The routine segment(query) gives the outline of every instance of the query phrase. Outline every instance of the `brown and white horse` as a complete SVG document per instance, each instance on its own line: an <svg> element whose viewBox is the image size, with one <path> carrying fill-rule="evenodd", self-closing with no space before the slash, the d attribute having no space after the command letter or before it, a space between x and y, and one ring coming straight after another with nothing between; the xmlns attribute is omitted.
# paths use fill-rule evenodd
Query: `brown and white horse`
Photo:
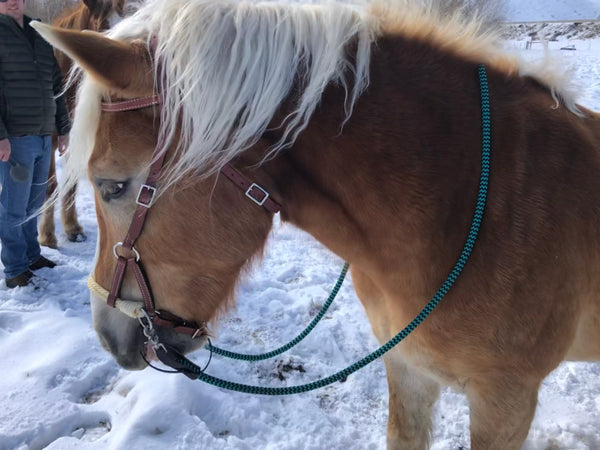
<svg viewBox="0 0 600 450"><path fill-rule="evenodd" d="M379 342L386 342L415 317L442 284L464 244L476 201L481 159L481 110L477 66L484 63L488 73L492 134L491 172L487 204L478 240L460 278L432 314L410 336L385 356L389 391L388 448L426 449L431 429L431 411L442 384L466 393L470 406L471 449L519 449L525 439L535 411L540 383L562 360L600 360L600 116L576 105L567 85L557 73L537 74L498 50L477 21L444 16L406 1L374 2L368 6L208 0L149 0L143 9L116 27L110 37L36 27L49 41L75 59L87 74L79 93L72 142L83 151L70 154L71 177L85 169L94 187L100 238L91 281L93 322L102 343L125 368L140 369L146 365L140 353L145 341L138 321L107 305L103 292L110 292L111 304L151 305L169 313L169 322L200 330L193 338L159 325L157 339L185 353L204 345L205 325L231 304L234 288L246 266L259 257L272 226L274 207L281 204L281 218L308 232L351 264L354 284ZM240 172L241 184L258 184L248 195L222 171L231 167ZM163 171L148 168L164 155ZM273 207L260 206L267 192ZM158 177L158 192L153 194L153 181Z"/></svg>
<svg viewBox="0 0 600 450"><path fill-rule="evenodd" d="M139 1L125 0L81 0L64 11L51 22L56 26L68 29L102 31L106 30L134 11L132 5L138 6ZM85 240L86 236L82 227L78 222L75 202L76 196L76 185L74 185L63 195L61 209L61 216L63 227L68 239L73 242ZM51 199L46 205L42 212L42 216L39 225L39 232L38 239L41 245L53 248L57 247L54 218L54 203ZM47 193L47 198L53 199L57 188L55 159L54 154L51 161ZM72 65L72 60L62 52L56 51L56 58L63 74L67 77ZM67 103L70 111L74 110L75 94L76 89L74 85L67 90ZM55 139L52 147L57 148Z"/></svg>

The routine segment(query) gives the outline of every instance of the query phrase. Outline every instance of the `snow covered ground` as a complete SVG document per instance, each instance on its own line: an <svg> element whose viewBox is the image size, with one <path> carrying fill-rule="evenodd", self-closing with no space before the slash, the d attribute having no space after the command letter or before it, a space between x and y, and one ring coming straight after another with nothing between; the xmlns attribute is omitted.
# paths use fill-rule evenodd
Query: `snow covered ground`
<svg viewBox="0 0 600 450"><path fill-rule="evenodd" d="M267 397L227 392L180 375L167 375L153 371L129 372L120 369L99 344L91 325L86 280L92 264L97 236L91 187L83 184L78 197L79 216L89 237L86 243L59 242L59 250L44 249L44 254L61 264L56 268L39 272L49 281L46 289L34 291L30 288L10 290L0 284L0 449L105 450L198 449L207 450L384 449L388 398L383 363L379 360L348 378L346 382L292 397ZM222 319L214 344L244 352L260 352L286 343L306 326L326 298L344 263L304 233L277 221L262 265L256 269L240 287L237 309ZM309 337L285 355L260 363L233 362L214 356L207 373L244 383L274 386L302 384L334 373L378 347L348 278L326 316ZM537 413L525 446L529 450L600 450L600 364L566 362L548 377L541 388ZM574 66L576 79L588 89L581 102L592 109L600 110L600 40L550 43L550 52L564 58L564 65ZM433 450L469 448L469 415L465 397L446 388L436 406ZM541 48L524 51L524 40L506 43L529 60L543 55ZM200 366L209 357L206 351L198 351L192 357ZM576 51L560 51L562 45L576 45Z"/></svg>

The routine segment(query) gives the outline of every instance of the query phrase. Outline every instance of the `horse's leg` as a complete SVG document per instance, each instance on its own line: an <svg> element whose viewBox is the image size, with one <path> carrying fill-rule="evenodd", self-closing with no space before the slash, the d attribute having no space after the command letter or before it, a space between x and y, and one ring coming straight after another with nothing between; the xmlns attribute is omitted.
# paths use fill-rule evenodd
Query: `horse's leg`
<svg viewBox="0 0 600 450"><path fill-rule="evenodd" d="M526 382L526 376L503 373L499 373L491 380L482 381L470 380L467 386L467 395L470 407L470 420L471 446L472 450L520 450L527 435L536 410L538 390L541 381Z"/></svg>
<svg viewBox="0 0 600 450"><path fill-rule="evenodd" d="M388 449L414 450L427 449L432 428L432 408L439 395L439 385L425 375L410 367L403 359L399 349L392 349L384 358L386 369L389 393L389 411L387 441ZM391 313L381 292L368 276L352 266L352 276L355 289L365 308L374 332L380 343L386 342L390 337L390 328L388 321Z"/></svg>
<svg viewBox="0 0 600 450"><path fill-rule="evenodd" d="M393 350L384 359L387 375L389 394L389 414L387 432L387 446L388 450L421 449L428 449L432 430L432 409L439 395L439 385L423 374L412 368L402 360L399 350Z"/></svg>
<svg viewBox="0 0 600 450"><path fill-rule="evenodd" d="M78 222L75 202L77 189L77 185L75 185L68 190L62 199L61 217L63 225L63 227L69 241L74 242L86 241L86 236L81 225Z"/></svg>
<svg viewBox="0 0 600 450"><path fill-rule="evenodd" d="M57 240L55 234L54 211L54 204L48 201L53 195L57 188L54 147L56 149L56 136L53 136L52 149L52 154L48 178L48 181L46 195L46 202L44 206L38 228L38 241L40 245L52 248L57 248Z"/></svg>

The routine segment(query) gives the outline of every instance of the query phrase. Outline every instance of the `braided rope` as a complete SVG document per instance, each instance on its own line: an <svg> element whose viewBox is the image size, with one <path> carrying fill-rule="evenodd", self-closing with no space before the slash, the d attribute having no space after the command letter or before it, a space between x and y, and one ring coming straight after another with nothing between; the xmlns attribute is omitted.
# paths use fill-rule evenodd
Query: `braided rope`
<svg viewBox="0 0 600 450"><path fill-rule="evenodd" d="M115 301L115 308L132 318L136 319L145 318L144 309L144 303L138 301L124 300L118 297ZM109 291L105 289L97 283L92 274L89 275L87 283L88 289L94 294L105 299L109 296Z"/></svg>
<svg viewBox="0 0 600 450"><path fill-rule="evenodd" d="M245 354L237 353L214 346L210 343L205 346L206 349L214 353L228 358L249 361L256 361L268 359L283 353L295 346L301 341L310 333L325 314L334 299L339 291L349 268L349 264L345 263L336 283L327 300L319 312L306 328L298 336L288 343L276 349L266 353L260 354Z"/></svg>
<svg viewBox="0 0 600 450"><path fill-rule="evenodd" d="M479 65L478 70L481 98L482 148L480 182L474 215L464 247L457 261L444 282L435 295L417 316L401 331L380 348L346 368L326 378L303 385L284 387L262 387L236 383L222 379L203 373L201 369L186 358L178 358L178 362L197 374L197 379L221 388L246 393L266 395L286 395L306 392L326 386L340 380L344 380L350 375L385 354L410 334L433 310L456 282L470 256L479 233L487 198L490 168L491 140L491 124L490 115L489 92L486 72L484 65Z"/></svg>

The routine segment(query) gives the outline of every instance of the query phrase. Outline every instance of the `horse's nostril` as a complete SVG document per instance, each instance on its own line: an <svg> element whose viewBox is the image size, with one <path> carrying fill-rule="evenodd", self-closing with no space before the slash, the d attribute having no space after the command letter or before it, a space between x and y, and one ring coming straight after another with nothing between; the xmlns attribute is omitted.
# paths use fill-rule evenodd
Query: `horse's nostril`
<svg viewBox="0 0 600 450"><path fill-rule="evenodd" d="M111 346L108 339L105 338L105 334L100 332L97 333L99 341L103 349L110 352L111 353L113 353Z"/></svg>
<svg viewBox="0 0 600 450"><path fill-rule="evenodd" d="M142 351L138 352L133 352L128 354L120 355L114 355L115 359L119 365L123 368L127 370L142 370L148 365L142 356Z"/></svg>
<svg viewBox="0 0 600 450"><path fill-rule="evenodd" d="M134 325L129 327L125 332L114 334L105 326L97 327L96 329L99 341L104 349L110 353L121 367L128 370L140 370L146 367L147 365L143 357L145 350L144 338L140 330L138 325L134 323Z"/></svg>

